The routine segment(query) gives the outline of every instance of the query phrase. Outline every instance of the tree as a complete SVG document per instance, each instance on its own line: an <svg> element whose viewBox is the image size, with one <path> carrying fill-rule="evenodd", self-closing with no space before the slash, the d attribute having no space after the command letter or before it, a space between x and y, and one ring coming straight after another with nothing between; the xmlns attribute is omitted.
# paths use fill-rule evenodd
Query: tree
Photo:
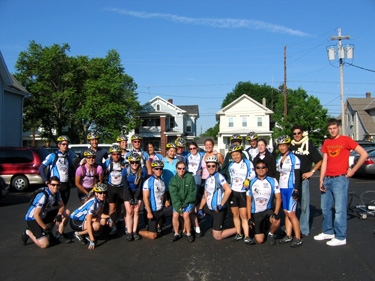
<svg viewBox="0 0 375 281"><path fill-rule="evenodd" d="M304 129L304 130L309 132L309 138L313 141L315 145L319 146L322 142L326 133L326 122L328 118L327 113L327 109L324 109L317 98L309 95L301 87L296 90L287 89L287 117L284 116L284 103L283 99L279 99L275 107L273 118L277 125L273 128L275 140L279 135L291 135L291 129L293 125L301 125Z"/></svg>
<svg viewBox="0 0 375 281"><path fill-rule="evenodd" d="M279 90L275 89L270 86L266 85L267 84L260 85L256 83L254 84L250 82L238 82L233 91L227 94L226 98L222 101L222 108L229 104L244 94L245 94L262 104L263 97L266 99L267 107L272 110L274 110L274 106L279 98Z"/></svg>
<svg viewBox="0 0 375 281"><path fill-rule="evenodd" d="M24 118L24 129L28 130L40 127L44 130L42 137L55 140L58 135L66 134L70 137L72 142L78 142L84 140L88 129L94 125L103 135L105 139L111 140L122 131L126 132L136 127L139 123L138 113L140 108L135 91L137 87L132 78L124 73L119 54L115 50L110 50L105 58L94 58L90 59L86 56L70 57L66 54L70 49L68 44L59 45L55 44L50 47L44 47L31 40L27 51L21 52L16 63L16 70L15 77L24 85L31 95L25 99Z"/></svg>

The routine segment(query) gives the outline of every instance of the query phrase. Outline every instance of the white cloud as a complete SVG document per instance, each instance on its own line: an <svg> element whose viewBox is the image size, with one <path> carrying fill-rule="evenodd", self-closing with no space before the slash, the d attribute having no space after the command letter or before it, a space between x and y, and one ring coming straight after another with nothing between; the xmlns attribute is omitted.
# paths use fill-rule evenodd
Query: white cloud
<svg viewBox="0 0 375 281"><path fill-rule="evenodd" d="M303 37L310 36L309 34L301 31L285 27L281 25L277 25L256 20L238 19L224 18L220 19L210 18L192 18L175 15L171 14L151 13L131 11L125 9L111 8L105 9L122 15L127 15L139 18L143 18L147 19L152 18L159 18L175 22L180 23L195 25L208 26L216 28L242 28L264 30L270 32L280 33Z"/></svg>

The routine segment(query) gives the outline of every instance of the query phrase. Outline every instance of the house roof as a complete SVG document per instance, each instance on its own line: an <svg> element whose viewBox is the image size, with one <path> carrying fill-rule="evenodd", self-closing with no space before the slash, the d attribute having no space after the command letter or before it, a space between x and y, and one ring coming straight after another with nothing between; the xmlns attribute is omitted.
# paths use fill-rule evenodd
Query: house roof
<svg viewBox="0 0 375 281"><path fill-rule="evenodd" d="M251 102L259 107L264 110L265 114L273 114L273 111L268 108L260 103L258 102L254 99L245 94L244 94L217 112L216 114L217 118L219 115L225 115L225 111L226 111L232 107L240 103L245 99L249 100Z"/></svg>
<svg viewBox="0 0 375 281"><path fill-rule="evenodd" d="M178 105L176 106L183 110L184 110L190 115L198 115L199 117L199 112L198 105Z"/></svg>
<svg viewBox="0 0 375 281"><path fill-rule="evenodd" d="M347 101L347 107L351 107L353 111L357 112L358 117L363 125L364 128L367 133L371 135L375 134L375 123L372 118L372 117L369 113L370 110L375 109L375 98L348 98Z"/></svg>
<svg viewBox="0 0 375 281"><path fill-rule="evenodd" d="M4 90L10 92L14 94L22 95L24 96L28 94L27 90L26 90L18 80L16 80L14 76L10 74L7 67L4 59L0 50L0 76L4 82Z"/></svg>

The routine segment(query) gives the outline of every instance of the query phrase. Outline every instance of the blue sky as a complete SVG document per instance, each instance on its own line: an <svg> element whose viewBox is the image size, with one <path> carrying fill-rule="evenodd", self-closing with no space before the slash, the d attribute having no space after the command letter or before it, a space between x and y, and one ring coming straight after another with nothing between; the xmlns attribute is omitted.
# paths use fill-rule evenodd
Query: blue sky
<svg viewBox="0 0 375 281"><path fill-rule="evenodd" d="M338 34L338 27L342 28L342 35L350 35L351 39L342 41L344 45L351 44L355 46L354 59L344 66L345 99L349 97L364 97L367 91L375 98L375 38L372 31L375 26L375 0L292 1L288 0L253 1L195 0L186 1L170 0L128 0L118 1L73 0L58 1L0 0L0 48L10 72L14 72L14 65L20 52L26 50L31 39L44 46L67 43L71 46L70 56L104 57L109 49L116 49L119 53L127 74L133 77L138 86L138 95L141 105L157 95L167 100L172 98L175 105L198 105L200 113L198 124L199 133L216 124L215 115L227 93L231 92L239 81L246 81L278 87L284 81L284 45L287 49L287 86L292 89L303 88L310 95L316 96L332 116L340 115L339 61L328 61L326 47L338 43L329 39Z"/></svg>

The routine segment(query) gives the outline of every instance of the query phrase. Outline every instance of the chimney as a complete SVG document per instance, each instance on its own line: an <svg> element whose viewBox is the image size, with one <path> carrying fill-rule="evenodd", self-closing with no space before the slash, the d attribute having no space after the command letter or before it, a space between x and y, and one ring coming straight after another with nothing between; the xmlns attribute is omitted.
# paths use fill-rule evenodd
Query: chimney
<svg viewBox="0 0 375 281"><path fill-rule="evenodd" d="M168 99L168 102L172 104L173 104L173 99Z"/></svg>
<svg viewBox="0 0 375 281"><path fill-rule="evenodd" d="M264 98L262 98L262 105L266 107L266 99Z"/></svg>
<svg viewBox="0 0 375 281"><path fill-rule="evenodd" d="M371 98L371 92L366 92L366 98Z"/></svg>

